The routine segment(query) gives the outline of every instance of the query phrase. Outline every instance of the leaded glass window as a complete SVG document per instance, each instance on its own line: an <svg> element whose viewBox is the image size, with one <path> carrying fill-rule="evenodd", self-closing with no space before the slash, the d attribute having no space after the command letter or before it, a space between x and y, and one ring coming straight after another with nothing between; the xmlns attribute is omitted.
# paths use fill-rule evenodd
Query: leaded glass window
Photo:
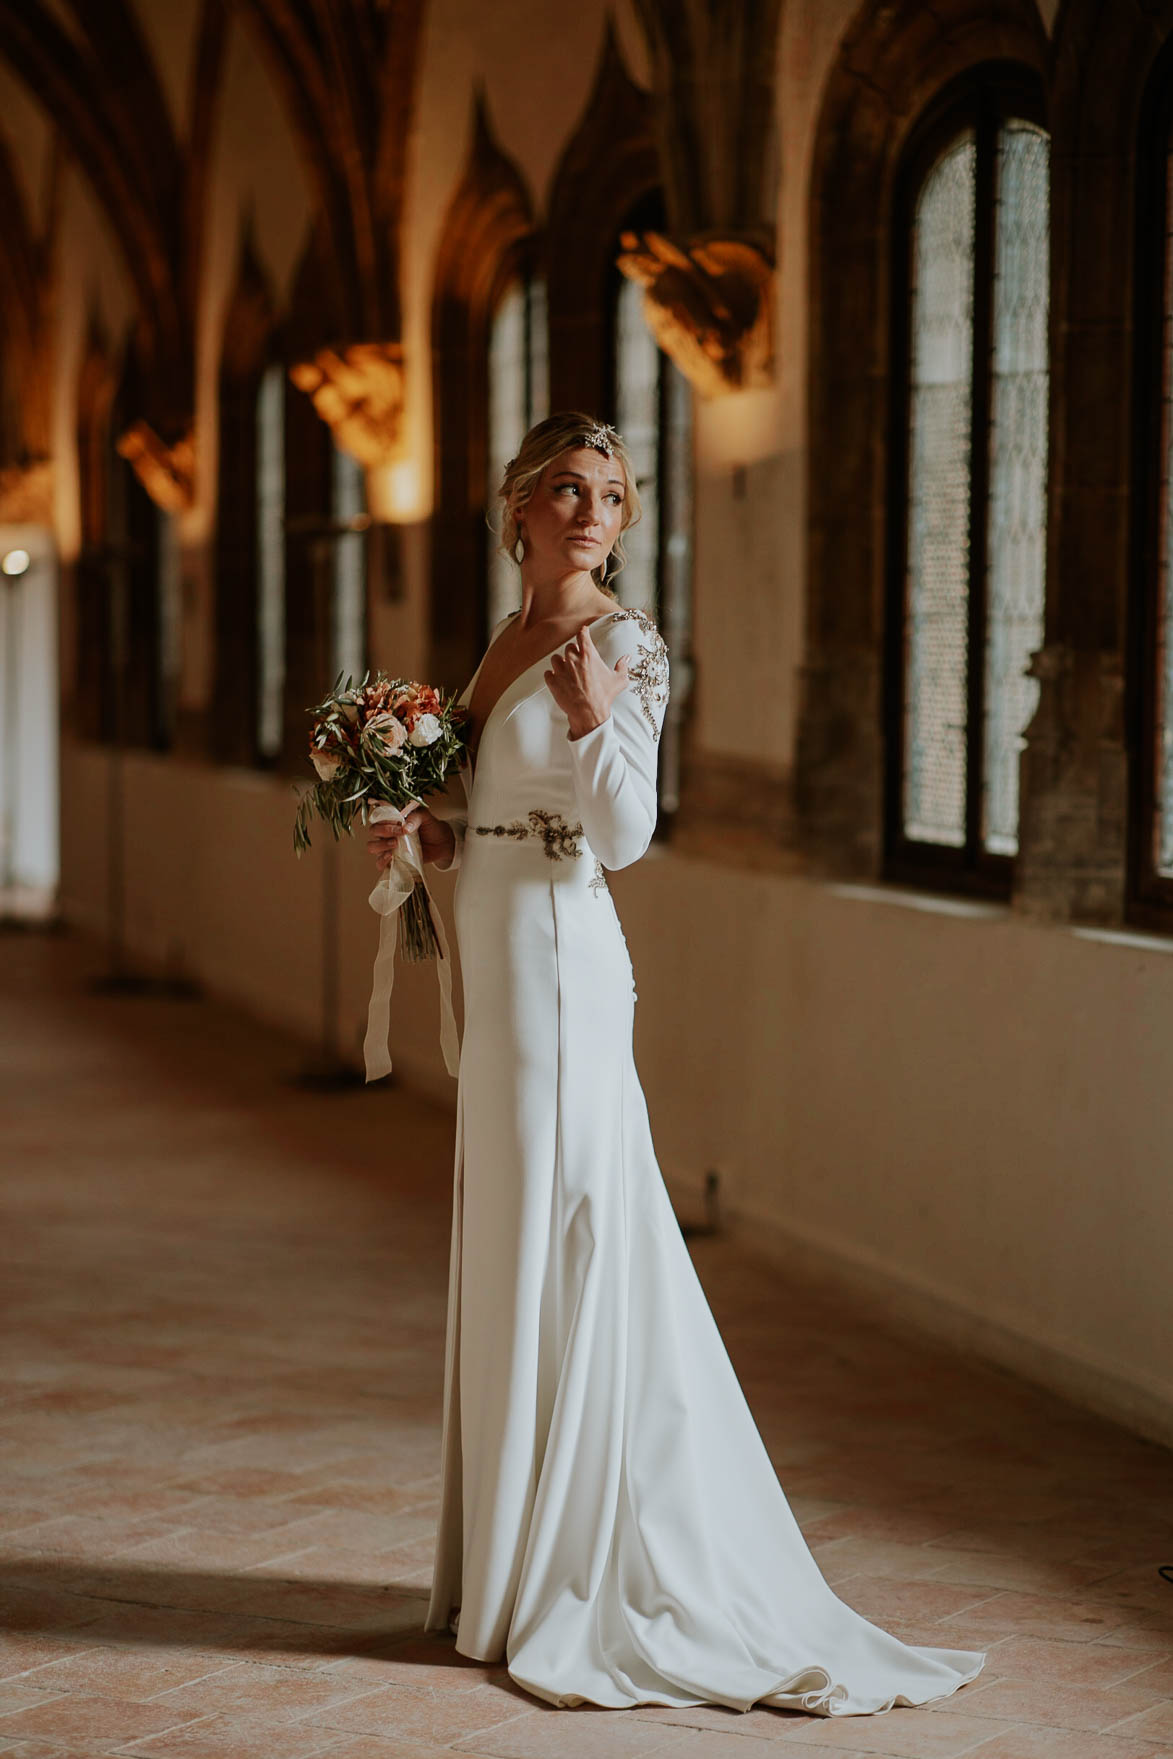
<svg viewBox="0 0 1173 1759"><path fill-rule="evenodd" d="M1031 656L1041 642L1044 600L1048 403L1049 139L1038 123L991 90L979 94L922 148L907 182L903 246L908 298L902 302L903 422L893 615L900 639L892 643L893 765L889 788L889 859L896 868L938 868L1004 886L1018 845L1018 769L1024 731L1036 707L1037 683L1027 674Z"/></svg>
<svg viewBox="0 0 1173 1759"><path fill-rule="evenodd" d="M616 423L634 463L642 511L641 520L624 534L625 565L615 578L614 587L621 602L657 616L660 533L659 481L661 425L661 363L664 359L643 317L643 287L626 278L620 284L615 305Z"/></svg>
<svg viewBox="0 0 1173 1759"><path fill-rule="evenodd" d="M362 521L366 511L365 478L362 466L352 455L335 446L331 448L331 513L338 534L332 549L333 571L330 611L330 680L340 673L360 680L367 668L367 543Z"/></svg>
<svg viewBox="0 0 1173 1759"><path fill-rule="evenodd" d="M922 188L914 231L908 547L903 828L909 840L961 847L966 833L966 713L969 606L970 455L972 411L975 141L968 133L941 157Z"/></svg>
<svg viewBox="0 0 1173 1759"><path fill-rule="evenodd" d="M527 430L549 413L547 325L545 283L532 278L510 282L497 303L490 329L488 359L488 428L486 502L496 518L497 494L508 461L515 456ZM521 596L518 567L497 549L497 532L489 534L487 605L487 628L492 629L499 620L520 606Z"/></svg>
<svg viewBox="0 0 1173 1759"><path fill-rule="evenodd" d="M285 464L284 431L285 368L276 361L268 366L261 378L256 402L257 677L256 692L257 714L256 738L258 755L269 760L277 756L282 743L285 669Z"/></svg>

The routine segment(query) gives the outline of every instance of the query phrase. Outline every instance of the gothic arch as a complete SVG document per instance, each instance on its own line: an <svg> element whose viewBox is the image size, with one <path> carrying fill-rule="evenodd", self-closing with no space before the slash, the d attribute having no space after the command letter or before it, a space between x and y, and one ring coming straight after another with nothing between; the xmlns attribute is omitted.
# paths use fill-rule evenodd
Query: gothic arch
<svg viewBox="0 0 1173 1759"><path fill-rule="evenodd" d="M826 85L813 148L810 208L808 606L797 773L797 803L806 847L816 867L870 876L878 872L882 845L883 799L881 694L889 420L889 268L893 187L902 149L921 112L952 82L983 62L1011 62L1034 70L1045 85L1050 48L1033 0L947 0L928 9L916 0L868 0L844 38Z"/></svg>
<svg viewBox="0 0 1173 1759"><path fill-rule="evenodd" d="M136 350L142 362L141 406L130 413L146 425L145 452L165 455L179 443L189 444L194 402L194 328L205 210L204 198L211 120L219 78L224 27L224 0L204 0L197 30L189 136L183 141L176 131L150 49L130 0L108 0L100 9L82 9L76 30L69 30L45 0L0 0L0 53L46 111L88 181L121 250L137 305Z"/></svg>
<svg viewBox="0 0 1173 1759"><path fill-rule="evenodd" d="M480 584L484 565L483 485L486 473L488 336L495 300L504 283L521 269L537 269L541 259L530 197L519 172L494 139L483 93L478 92L473 107L470 148L464 173L448 210L437 253L432 308L435 512L432 525L431 676L450 684L462 683L474 666L483 636Z"/></svg>
<svg viewBox="0 0 1173 1759"><path fill-rule="evenodd" d="M582 116L563 152L552 183L547 220L551 408L602 409L606 390L607 341L604 331L609 276L615 265L618 225L637 203L661 187L661 174L655 139L652 98L633 82L624 63L612 21L609 16L594 82Z"/></svg>
<svg viewBox="0 0 1173 1759"><path fill-rule="evenodd" d="M344 6L325 0L294 6L286 0L242 0L281 91L317 203L318 218L328 240L343 297L343 328L328 340L397 340L400 327L398 249L407 150L412 120L417 59L424 9L422 0L352 0Z"/></svg>

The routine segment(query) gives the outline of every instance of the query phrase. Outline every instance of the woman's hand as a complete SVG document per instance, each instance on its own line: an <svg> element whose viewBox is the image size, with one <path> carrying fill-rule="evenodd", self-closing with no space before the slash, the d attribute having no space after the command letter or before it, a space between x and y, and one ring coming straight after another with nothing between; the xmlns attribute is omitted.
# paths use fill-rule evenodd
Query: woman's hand
<svg viewBox="0 0 1173 1759"><path fill-rule="evenodd" d="M614 668L608 666L595 646L589 626L584 626L562 651L551 656L551 669L544 672L544 679L556 702L567 715L570 739L582 737L609 718L613 701L628 687L627 656L621 656Z"/></svg>
<svg viewBox="0 0 1173 1759"><path fill-rule="evenodd" d="M377 868L381 871L392 863L404 835L414 831L418 834L423 862L451 862L455 847L455 838L451 827L423 806L413 805L405 813L389 807L383 807L388 816L379 822L368 825L367 851L374 856Z"/></svg>

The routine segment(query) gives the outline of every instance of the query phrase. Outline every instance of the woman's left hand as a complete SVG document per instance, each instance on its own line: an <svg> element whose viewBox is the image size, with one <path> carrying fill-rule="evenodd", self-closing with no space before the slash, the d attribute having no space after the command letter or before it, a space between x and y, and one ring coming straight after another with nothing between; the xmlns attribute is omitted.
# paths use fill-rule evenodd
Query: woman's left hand
<svg viewBox="0 0 1173 1759"><path fill-rule="evenodd" d="M628 685L627 656L621 656L614 668L608 666L596 648L589 627L585 625L565 648L551 657L551 669L544 672L544 679L557 704L567 715L570 739L582 737L609 718L613 702Z"/></svg>

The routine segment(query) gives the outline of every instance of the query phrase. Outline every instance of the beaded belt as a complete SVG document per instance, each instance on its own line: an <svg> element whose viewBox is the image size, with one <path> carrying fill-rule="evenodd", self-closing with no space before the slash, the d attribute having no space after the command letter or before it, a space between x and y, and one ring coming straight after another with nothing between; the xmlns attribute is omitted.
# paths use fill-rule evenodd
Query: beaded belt
<svg viewBox="0 0 1173 1759"><path fill-rule="evenodd" d="M585 852L577 845L577 839L583 835L582 823L570 824L561 814L538 808L531 810L525 819L517 819L506 824L470 825L468 829L478 836L488 836L520 842L532 838L540 839L546 857L553 861L568 857L578 858ZM588 885L595 891L606 888L605 872L600 861L596 860L594 874Z"/></svg>
<svg viewBox="0 0 1173 1759"><path fill-rule="evenodd" d="M521 841L531 837L540 838L546 855L550 860L558 860L565 856L579 856L582 852L574 840L584 834L581 822L571 825L562 815L542 809L531 810L525 820L515 820L507 824L479 825L469 827L478 835L505 838Z"/></svg>

